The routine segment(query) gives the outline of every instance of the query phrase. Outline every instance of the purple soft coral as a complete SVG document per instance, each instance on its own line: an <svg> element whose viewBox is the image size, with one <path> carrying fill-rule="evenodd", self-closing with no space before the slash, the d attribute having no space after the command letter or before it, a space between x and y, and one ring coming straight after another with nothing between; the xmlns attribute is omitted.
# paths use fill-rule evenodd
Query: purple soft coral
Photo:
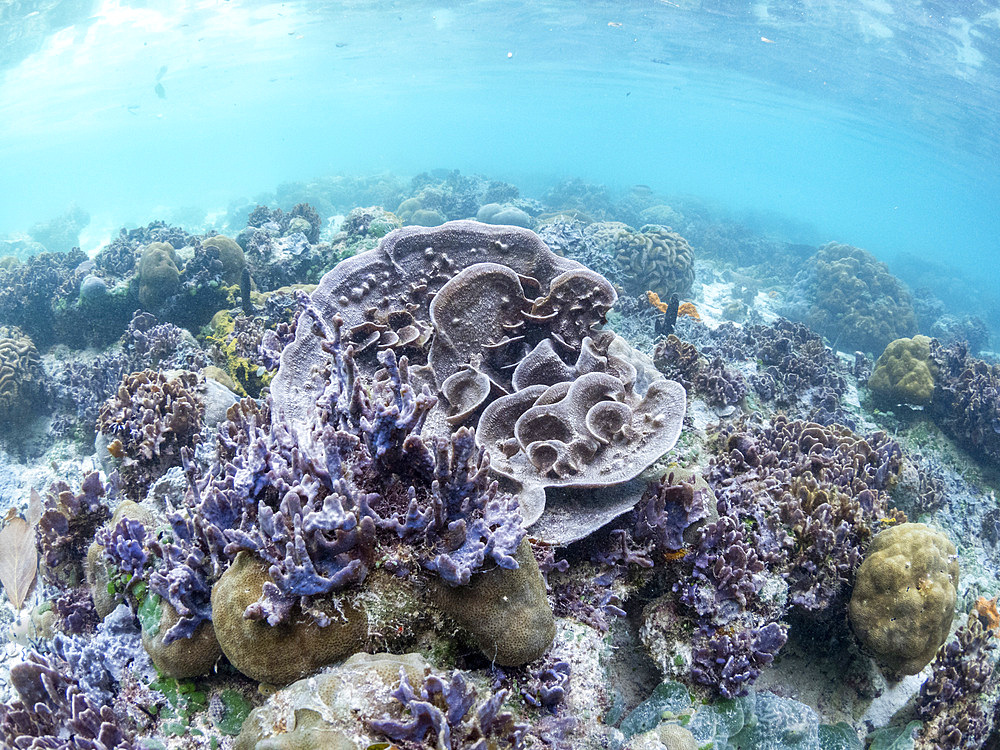
<svg viewBox="0 0 1000 750"><path fill-rule="evenodd" d="M126 574L135 575L140 573L148 560L148 555L145 549L146 531L145 526L139 521L123 517L114 528L100 530L95 537L95 541L104 548L104 559Z"/></svg>
<svg viewBox="0 0 1000 750"><path fill-rule="evenodd" d="M476 702L476 689L468 684L462 672L455 671L449 681L433 674L426 677L418 693L411 687L404 669L400 669L400 684L392 695L410 714L409 720L398 720L388 716L369 722L370 728L394 740L422 742L430 731L439 749L465 748L469 750L486 750L490 747L499 747L498 742L515 749L522 747L527 725L515 724L512 714L499 711L507 695L507 690L500 690L481 703L473 715L469 714Z"/></svg>
<svg viewBox="0 0 1000 750"><path fill-rule="evenodd" d="M777 623L772 622L762 627L739 631L734 635L719 633L709 636L702 634L696 640L693 650L692 676L698 682L716 687L724 698L734 698L746 694L749 687L759 675L761 669L771 664L775 656L788 639L785 629Z"/></svg>

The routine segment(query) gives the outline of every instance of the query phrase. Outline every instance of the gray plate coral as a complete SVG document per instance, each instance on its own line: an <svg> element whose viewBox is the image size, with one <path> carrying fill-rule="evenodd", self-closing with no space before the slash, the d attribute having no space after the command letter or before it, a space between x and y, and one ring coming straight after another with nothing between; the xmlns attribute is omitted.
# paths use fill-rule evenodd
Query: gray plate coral
<svg viewBox="0 0 1000 750"><path fill-rule="evenodd" d="M408 351L427 364L410 367L411 377L442 396L424 427L424 434L442 433L459 425L479 426L478 440L488 453L493 470L517 491L525 525L532 526L544 516L546 488L621 488L671 449L679 436L685 409L684 388L653 373L624 340L599 328L618 296L607 279L577 263L555 255L530 230L455 220L437 228L408 227L389 234L377 248L344 261L322 279L310 300L310 311L326 323L338 315L343 321L347 340L359 342L358 368L371 372L376 363L364 356L364 349ZM271 391L275 410L296 431L304 428L309 410L322 393L326 360L319 326L299 324L294 341L284 351ZM600 496L609 502L580 506L546 535L544 521L533 532L563 543L582 538L633 506L639 498L640 493L608 491Z"/></svg>

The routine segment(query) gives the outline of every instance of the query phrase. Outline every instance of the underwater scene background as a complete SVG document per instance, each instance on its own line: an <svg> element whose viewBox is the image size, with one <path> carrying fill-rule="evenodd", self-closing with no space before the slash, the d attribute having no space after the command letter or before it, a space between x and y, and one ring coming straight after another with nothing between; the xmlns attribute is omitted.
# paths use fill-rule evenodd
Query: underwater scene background
<svg viewBox="0 0 1000 750"><path fill-rule="evenodd" d="M1000 210L1000 5L988 2L640 0L633 2L0 2L0 748L378 748L812 749L1000 748L998 461L1000 457Z"/></svg>

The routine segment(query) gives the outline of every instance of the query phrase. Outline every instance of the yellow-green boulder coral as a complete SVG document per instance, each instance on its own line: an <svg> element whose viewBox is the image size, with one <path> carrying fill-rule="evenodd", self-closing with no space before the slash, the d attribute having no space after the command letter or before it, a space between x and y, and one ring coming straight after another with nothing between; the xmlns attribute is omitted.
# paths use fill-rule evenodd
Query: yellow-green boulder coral
<svg viewBox="0 0 1000 750"><path fill-rule="evenodd" d="M196 628L192 637L176 639L169 644L164 643L165 634L179 621L179 616L175 608L167 601L162 601L160 605L162 609L160 620L154 632L142 629L142 643L157 669L168 676L178 679L187 679L210 673L222 654L211 620L205 621Z"/></svg>
<svg viewBox="0 0 1000 750"><path fill-rule="evenodd" d="M918 335L911 338L901 338L890 343L876 362L868 383L873 395L881 401L894 404L901 403L916 405L925 405L930 403L933 396L936 371L936 367L930 356L930 337Z"/></svg>
<svg viewBox="0 0 1000 750"><path fill-rule="evenodd" d="M243 269L246 265L244 251L235 241L223 235L216 235L206 239L202 243L202 248L215 247L219 252L219 259L223 266L223 272L222 276L225 283L229 285L239 284Z"/></svg>
<svg viewBox="0 0 1000 750"><path fill-rule="evenodd" d="M138 265L139 299L144 308L156 309L169 297L176 293L180 287L180 270L183 265L173 247L169 243L153 242L144 249Z"/></svg>
<svg viewBox="0 0 1000 750"><path fill-rule="evenodd" d="M933 658L948 636L954 614L959 576L956 548L944 535L923 524L907 523L884 530L876 535L859 570L849 606L849 618L855 634L889 676L895 678L919 673Z"/></svg>

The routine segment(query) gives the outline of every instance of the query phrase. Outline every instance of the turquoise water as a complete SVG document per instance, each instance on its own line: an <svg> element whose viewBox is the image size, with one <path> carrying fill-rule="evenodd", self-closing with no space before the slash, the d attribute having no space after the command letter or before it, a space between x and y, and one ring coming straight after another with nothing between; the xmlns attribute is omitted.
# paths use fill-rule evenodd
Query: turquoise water
<svg viewBox="0 0 1000 750"><path fill-rule="evenodd" d="M792 220L799 241L845 240L890 261L901 252L958 265L977 275L993 263L1000 234L997 60L1000 14L997 3L964 3L960 14L946 3L834 2L610 2L290 3L230 2L129 3L108 1L91 3L13 3L0 10L0 196L0 234L21 231L78 203L93 217L80 241L94 251L122 224L144 222L189 205L210 212L290 181L330 174L390 171L404 175L442 166L512 181L527 193L567 176L623 187L639 182L669 194L692 194L735 212L751 211Z"/></svg>

